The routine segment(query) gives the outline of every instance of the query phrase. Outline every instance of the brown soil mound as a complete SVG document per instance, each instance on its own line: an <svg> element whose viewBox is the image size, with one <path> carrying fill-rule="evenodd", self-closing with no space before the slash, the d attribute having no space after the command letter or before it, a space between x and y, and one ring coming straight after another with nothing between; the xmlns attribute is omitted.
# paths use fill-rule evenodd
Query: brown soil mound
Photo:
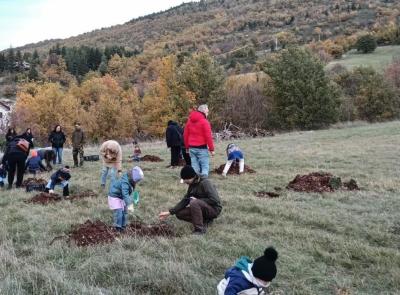
<svg viewBox="0 0 400 295"><path fill-rule="evenodd" d="M83 224L74 226L72 230L68 235L69 236L68 241L73 242L78 246L87 246L107 243L111 243L115 240L116 232L110 227L101 221L97 221L93 222L88 220Z"/></svg>
<svg viewBox="0 0 400 295"><path fill-rule="evenodd" d="M356 181L352 179L348 182L342 183L340 178L336 177L329 173L323 172L315 172L305 175L298 175L288 184L287 188L295 191L302 192L315 192L319 193L326 192L332 192L336 190L344 187L345 189L352 190L359 189Z"/></svg>
<svg viewBox="0 0 400 295"><path fill-rule="evenodd" d="M234 163L233 163L229 170L228 171L227 175L239 174L239 165ZM222 165L215 169L214 170L213 172L221 175L225 167L225 164L222 164ZM244 167L244 173L255 173L257 172L248 166L246 164Z"/></svg>
<svg viewBox="0 0 400 295"><path fill-rule="evenodd" d="M29 200L25 201L28 203L35 203L45 205L52 202L57 202L62 200L62 198L60 195L56 194L51 194L43 192L41 192L33 197Z"/></svg>
<svg viewBox="0 0 400 295"><path fill-rule="evenodd" d="M274 192L258 191L260 192L256 192L255 195L260 198L277 198L281 195L279 194Z"/></svg>
<svg viewBox="0 0 400 295"><path fill-rule="evenodd" d="M140 161L158 162L162 162L163 160L157 156L151 155L146 155L142 157L141 156Z"/></svg>
<svg viewBox="0 0 400 295"><path fill-rule="evenodd" d="M34 203L38 204L47 205L48 203L57 202L62 200L65 199L58 194L51 194L44 192L40 192L42 193L37 194L29 200L25 201L28 203ZM89 191L85 191L78 194L71 195L67 200L73 201L74 200L90 197L96 197L97 195L93 191L87 190Z"/></svg>
<svg viewBox="0 0 400 295"><path fill-rule="evenodd" d="M157 224L149 225L137 222L128 225L127 229L122 233L115 231L113 227L107 225L100 221L93 222L88 220L83 224L73 226L71 232L67 234L68 242L72 242L79 246L87 246L114 242L116 237L123 235L132 236L137 236L158 237L156 236L171 237L176 236L175 232L171 226L167 224ZM61 237L56 237L52 242L57 239Z"/></svg>
<svg viewBox="0 0 400 295"><path fill-rule="evenodd" d="M47 183L47 181L45 179L41 178L27 178L29 179L25 179L22 183L22 186L27 187L25 186L32 185L46 185Z"/></svg>

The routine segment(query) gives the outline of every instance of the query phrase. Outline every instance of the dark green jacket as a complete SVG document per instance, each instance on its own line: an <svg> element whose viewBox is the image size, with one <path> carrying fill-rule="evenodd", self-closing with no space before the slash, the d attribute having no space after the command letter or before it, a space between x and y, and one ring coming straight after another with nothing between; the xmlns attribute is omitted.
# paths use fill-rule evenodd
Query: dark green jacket
<svg viewBox="0 0 400 295"><path fill-rule="evenodd" d="M72 144L73 148L78 148L83 147L84 143L85 143L85 139L84 132L83 133L82 129L75 129L72 134Z"/></svg>
<svg viewBox="0 0 400 295"><path fill-rule="evenodd" d="M217 191L215 187L208 178L203 179L197 176L194 181L189 187L187 192L183 199L174 207L168 211L173 215L183 209L188 205L190 201L190 197L194 197L201 200L205 202L215 209L218 215L221 212L222 208L220 199Z"/></svg>

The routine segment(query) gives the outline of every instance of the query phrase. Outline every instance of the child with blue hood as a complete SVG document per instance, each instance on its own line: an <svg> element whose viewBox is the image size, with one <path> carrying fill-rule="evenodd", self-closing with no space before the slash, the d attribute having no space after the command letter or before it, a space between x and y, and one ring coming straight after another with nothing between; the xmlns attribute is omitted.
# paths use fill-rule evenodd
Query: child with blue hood
<svg viewBox="0 0 400 295"><path fill-rule="evenodd" d="M234 162L239 162L239 172L240 174L244 172L244 157L243 153L239 147L233 143L229 143L226 149L226 152L228 159L225 165L222 175L226 176L231 166Z"/></svg>
<svg viewBox="0 0 400 295"><path fill-rule="evenodd" d="M132 195L135 189L136 184L142 180L143 180L144 176L142 169L137 166L122 174L121 178L115 178L112 182L109 190L108 199L109 208L113 211L113 216L114 226L117 231L122 232L125 228L127 223L127 219L128 211L134 211L133 203L134 201L131 195ZM139 201L136 199L135 203Z"/></svg>
<svg viewBox="0 0 400 295"><path fill-rule="evenodd" d="M267 295L265 288L269 286L271 281L275 278L277 271L275 263L278 257L277 251L272 247L268 247L264 252L263 256L259 257L252 262L249 258L244 256L239 259L234 266L228 269L225 274L225 278L221 280L217 287L218 295Z"/></svg>

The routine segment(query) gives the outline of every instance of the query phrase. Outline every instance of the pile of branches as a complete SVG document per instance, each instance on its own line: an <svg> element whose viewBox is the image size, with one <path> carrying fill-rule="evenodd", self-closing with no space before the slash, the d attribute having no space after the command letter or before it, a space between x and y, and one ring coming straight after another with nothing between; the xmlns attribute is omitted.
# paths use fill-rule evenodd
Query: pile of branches
<svg viewBox="0 0 400 295"><path fill-rule="evenodd" d="M270 131L256 127L254 128L243 129L231 123L226 123L224 127L221 131L214 133L214 137L217 141L224 140L228 140L244 138L253 137L253 138L258 137L274 136L274 133Z"/></svg>

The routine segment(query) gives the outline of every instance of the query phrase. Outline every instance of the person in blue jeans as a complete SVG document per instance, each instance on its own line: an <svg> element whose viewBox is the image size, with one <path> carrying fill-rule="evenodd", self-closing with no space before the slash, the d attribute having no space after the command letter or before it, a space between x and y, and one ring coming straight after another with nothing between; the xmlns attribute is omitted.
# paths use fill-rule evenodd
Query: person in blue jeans
<svg viewBox="0 0 400 295"><path fill-rule="evenodd" d="M136 184L142 180L143 180L144 176L142 169L137 166L123 173L121 177L113 180L110 187L108 195L108 201L109 207L113 212L113 226L117 231L122 232L125 228L127 223L127 219L128 211L134 211L132 195L135 189Z"/></svg>
<svg viewBox="0 0 400 295"><path fill-rule="evenodd" d="M52 146L52 148L56 156L53 161L54 166L56 164L58 159L58 164L62 164L62 160L63 146L66 140L65 134L64 134L60 125L56 125L53 131L50 133L49 138L49 142L51 142Z"/></svg>
<svg viewBox="0 0 400 295"><path fill-rule="evenodd" d="M69 198L69 180L71 177L69 166L64 166L66 167L61 168L51 175L51 177L47 185L46 186L45 192L52 193L54 193L54 190L56 186L61 186L63 189L63 197L68 198Z"/></svg>
<svg viewBox="0 0 400 295"><path fill-rule="evenodd" d="M208 177L209 171L209 151L213 157L214 155L214 145L212 137L211 127L209 122L207 118L209 111L207 105L200 105L197 110L190 113L189 118L185 126L184 133L184 142L186 150L190 155L191 161L191 165L197 174L204 178Z"/></svg>

